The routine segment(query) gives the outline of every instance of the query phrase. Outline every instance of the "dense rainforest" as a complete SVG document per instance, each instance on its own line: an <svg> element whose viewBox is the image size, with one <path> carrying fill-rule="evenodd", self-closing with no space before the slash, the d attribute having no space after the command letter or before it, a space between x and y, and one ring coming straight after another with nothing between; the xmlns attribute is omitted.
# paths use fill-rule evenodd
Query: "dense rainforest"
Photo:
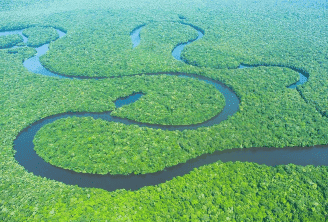
<svg viewBox="0 0 328 222"><path fill-rule="evenodd" d="M57 32L54 28L50 27L29 27L31 28L24 29L22 33L24 36L28 37L28 39L27 46L36 47L38 47L47 43L49 43L52 41L56 40L59 36Z"/></svg>
<svg viewBox="0 0 328 222"><path fill-rule="evenodd" d="M9 48L18 44L19 43L23 42L23 38L19 34L16 34L12 35L0 36L0 49Z"/></svg>
<svg viewBox="0 0 328 222"><path fill-rule="evenodd" d="M121 189L110 192L102 189L71 185L32 174L15 160L14 140L21 131L38 120L61 113L112 111L113 115L141 122L168 125L188 125L206 121L221 111L227 103L220 92L210 85L196 79L166 75L171 72L184 72L208 77L222 82L233 90L240 100L239 111L219 124L194 130L172 131L115 123L89 117L71 117L58 120L41 128L34 139L35 151L46 161L58 167L84 173L121 175L154 173L207 153L230 149L246 149L252 147L302 147L328 144L328 74L328 52L327 5L322 1L286 1L280 0L250 1L214 1L206 0L153 2L149 1L81 1L65 0L41 1L5 0L0 3L0 31L21 30L28 39L26 45L19 34L0 36L0 220L5 221L255 221L326 221L328 216L328 177L327 166L301 166L292 164L275 166L269 166L248 162L217 162L196 168L185 175L155 186L146 186L134 191ZM29 72L22 63L37 53L36 48L50 42L49 51L39 59L41 64L52 72L71 77L107 77L102 79L69 79L45 76ZM198 27L206 33L203 38L186 46L182 53L182 61L175 60L171 53L176 45L196 38L198 32L184 22ZM142 91L143 96L134 103L116 109L114 100ZM298 73L290 68L308 73L309 82L294 89L286 88L299 79ZM130 36L131 31L142 24L140 45L133 49ZM236 69L240 64L253 65L268 65L244 69ZM60 39L55 29L63 31L67 34ZM134 74L163 73L158 75L136 75ZM317 155L328 156L325 151Z"/></svg>

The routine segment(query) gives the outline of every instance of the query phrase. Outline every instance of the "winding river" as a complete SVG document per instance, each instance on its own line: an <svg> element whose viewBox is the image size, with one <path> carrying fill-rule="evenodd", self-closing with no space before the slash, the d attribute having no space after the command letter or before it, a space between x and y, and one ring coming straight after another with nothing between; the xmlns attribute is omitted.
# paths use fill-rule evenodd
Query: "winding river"
<svg viewBox="0 0 328 222"><path fill-rule="evenodd" d="M101 188L110 191L118 189L127 189L135 190L145 186L160 184L169 180L177 176L182 176L188 173L195 168L221 160L222 162L233 161L247 161L272 166L291 163L299 165L328 165L328 146L300 147L272 148L258 148L236 149L221 151L217 151L211 154L204 154L198 157L156 173L152 173L141 175L103 175L80 173L54 166L46 162L35 153L34 148L33 140L36 133L45 125L59 119L72 116L83 117L90 116L96 119L100 118L109 121L113 121L123 123L128 125L133 124L143 127L147 127L166 130L173 130L196 129L200 127L208 127L219 123L238 111L239 107L239 100L233 91L222 83L218 81L205 77L197 75L182 73L151 73L147 75L158 75L163 74L176 75L182 77L196 78L213 85L224 95L226 101L226 105L222 111L214 117L202 123L184 126L166 126L155 124L142 123L122 118L111 116L111 112L93 113L88 112L74 113L65 113L47 117L36 122L26 128L20 132L14 141L14 149L17 151L15 155L16 160L29 171L36 175L63 182L66 184L75 185L82 187L90 187ZM31 72L44 75L62 78L90 78L88 77L71 77L55 74L45 69L40 63L39 58L47 52L49 43L37 48L37 54L24 62L24 66ZM184 47L194 41L201 39L204 35L204 31L197 27L186 23L180 23L189 26L197 30L198 34L197 38L184 43L179 44L172 50L172 55L175 59L185 62L181 58L181 53ZM120 98L114 102L117 107L136 101L144 94L136 93L126 98ZM134 29L130 34L134 48L140 44L140 32L145 24ZM299 72L300 80L288 87L292 89L304 83L308 80L308 75L296 69L292 69ZM17 31L3 32L0 35L17 34L22 34L22 30ZM253 67L242 64L237 68L250 68ZM57 30L60 37L65 36L64 32ZM24 42L28 41L24 35Z"/></svg>

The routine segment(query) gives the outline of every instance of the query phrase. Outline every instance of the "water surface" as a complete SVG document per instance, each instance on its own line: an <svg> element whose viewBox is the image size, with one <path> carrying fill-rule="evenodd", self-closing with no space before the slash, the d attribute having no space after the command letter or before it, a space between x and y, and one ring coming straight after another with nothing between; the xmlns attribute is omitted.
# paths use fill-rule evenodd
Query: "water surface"
<svg viewBox="0 0 328 222"><path fill-rule="evenodd" d="M224 162L231 161L245 161L272 166L291 163L299 165L312 165L316 166L323 165L328 165L328 145L322 145L307 147L265 148L254 148L240 149L236 148L231 150L217 151L211 154L204 154L198 157L172 167L165 168L163 171L141 175L99 175L83 173L77 173L73 171L60 168L45 162L42 158L38 156L34 150L33 140L36 133L45 125L59 119L73 116L82 117L90 116L94 118L123 123L128 125L135 124L141 127L148 127L156 129L169 130L194 130L200 127L208 127L219 123L238 111L239 107L239 100L233 91L222 83L212 79L197 75L181 73L166 73L170 75L175 75L185 78L195 78L213 85L223 94L226 100L226 105L221 113L209 120L199 124L183 126L165 126L157 124L152 124L142 123L122 118L110 116L111 112L93 113L81 112L83 113L69 113L59 114L45 118L34 123L20 132L14 142L14 149L17 151L15 155L16 160L29 171L37 175L63 182L67 184L76 185L83 187L93 187L100 188L111 191L121 188L135 190L145 186L154 185L168 181L177 176L182 176L188 173L195 168L220 160ZM39 57L43 55L47 52L49 43L38 48L35 56L24 62L24 66L31 72L44 75L62 78L93 78L91 77L67 77L53 73L45 69L39 61ZM196 29L198 33L198 37L187 42L178 44L172 51L172 56L182 62L186 62L181 60L181 52L185 46L203 37L204 33L202 30L190 24L181 23L190 26ZM115 101L116 108L134 102L143 95L140 91L125 98L120 98ZM140 44L140 32L144 25L138 27L131 32L131 37L134 47ZM300 73L300 80L288 87L294 88L307 82L308 78L308 74L294 68L290 68ZM257 66L250 66L242 63L238 68L251 68ZM151 75L160 75L165 73L152 73ZM61 38L65 33L58 31ZM13 34L13 32L2 32L6 34ZM99 79L104 77L97 77L93 79ZM16 31L21 33L22 30Z"/></svg>

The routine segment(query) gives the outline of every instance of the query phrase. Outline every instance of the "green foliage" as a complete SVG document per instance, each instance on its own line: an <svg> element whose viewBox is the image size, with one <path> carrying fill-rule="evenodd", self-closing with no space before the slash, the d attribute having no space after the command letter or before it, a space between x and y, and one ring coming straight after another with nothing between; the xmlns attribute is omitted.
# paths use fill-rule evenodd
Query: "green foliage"
<svg viewBox="0 0 328 222"><path fill-rule="evenodd" d="M57 1L49 7L34 7L35 1L10 1L32 3L29 8L13 11L3 11L4 6L8 9L15 8L6 1L1 1L0 30L14 30L37 25L58 27L68 31L67 35L51 44L49 53L42 59L47 68L67 75L110 76L127 75L144 72L182 71L204 75L222 81L234 89L241 100L240 111L218 126L183 132L179 137L168 137L166 144L176 144L181 140L189 141L181 144L185 150L173 145L169 147L177 157L169 157L166 161L173 165L204 153L220 149L257 146L302 146L328 143L327 119L322 117L316 109L323 113L327 110L327 17L325 9L315 7L303 8L291 1L274 0L258 1L175 1L171 0L154 4L149 1L133 1L134 8L143 5L137 10L129 10L130 2L98 1ZM52 78L29 73L22 67L22 61L35 53L34 48L0 49L0 221L160 221L325 221L328 215L327 188L327 167L299 166L292 165L272 167L250 163L216 163L201 167L187 174L157 186L148 186L135 191L119 190L112 192L91 188L80 188L33 175L18 164L14 158L13 141L17 134L28 125L44 117L65 112L88 111L101 112L115 109L113 102L116 98L140 91L133 81L138 78L102 80L68 80ZM202 68L188 66L171 58L170 52L177 43L193 38L196 34L193 29L165 20L178 19L178 14L185 16L185 20L206 30L203 39L187 46L185 60L194 61ZM242 70L214 70L207 67L235 67L235 61L251 64L267 64L291 66L306 70L310 75L309 82L298 88L306 102L302 99L297 91L284 88L297 80L297 73L287 69L262 67ZM133 51L128 33L135 27L144 23L148 23L141 35L142 43ZM116 142L124 145L124 137L136 141L133 130L140 131L144 130L117 124L117 130L124 128ZM166 138L169 132L148 129L142 136L158 146L163 142L156 142L153 138ZM87 124L97 125L97 121L79 118L73 121L82 123L82 129ZM144 156L146 161L159 159L159 155ZM124 164L115 167L124 169ZM90 135L98 136L94 130ZM149 149L148 154L157 151ZM159 39L161 32L165 38ZM123 148L117 156L122 156ZM64 142L61 137L57 143Z"/></svg>
<svg viewBox="0 0 328 222"><path fill-rule="evenodd" d="M12 10L19 9L23 7L36 5L42 3L44 3L52 1L53 0L1 0L0 5L0 11Z"/></svg>
<svg viewBox="0 0 328 222"><path fill-rule="evenodd" d="M197 33L193 28L176 22L148 23L140 34L142 39L140 45L133 50L131 40L129 35L132 29L139 24L131 25L131 22L127 22L126 27L122 28L122 24L111 24L111 26L104 24L93 29L82 29L68 35L64 38L57 41L52 44L52 50L40 59L41 63L48 69L54 72L67 75L80 76L116 76L129 75L137 73L145 73L162 72L175 70L178 71L180 67L185 66L184 63L177 61L172 57L171 52L178 43L188 41L197 37Z"/></svg>
<svg viewBox="0 0 328 222"><path fill-rule="evenodd" d="M237 161L225 163L218 162L195 169L188 174L156 186L148 186L135 191L118 190L110 193L99 189L82 189L75 186L66 186L61 183L48 181L44 179L16 179L15 184L21 188L17 194L25 198L19 198L26 207L19 211L8 204L2 207L1 217L13 221L29 220L34 221L42 220L77 221L107 220L122 221L205 221L295 221L324 221L328 212L326 208L328 203L326 198L327 186L326 179L328 175L327 167L299 166L290 164L285 166L270 167L253 163L242 163ZM7 181L3 181L2 186L7 192L2 192L2 200L9 200L13 198L10 192L14 187ZM34 195L30 193L31 185L22 182L26 180L38 188L38 192ZM32 206L27 204L32 202L41 204Z"/></svg>
<svg viewBox="0 0 328 222"><path fill-rule="evenodd" d="M212 1L210 6L201 20L197 15L188 18L198 20L194 24L206 30L205 36L200 40L192 44L188 45L182 53L182 59L191 64L203 67L222 68L236 68L241 63L253 65L258 64L278 65L289 67L296 67L309 73L310 77L309 82L297 88L308 103L312 104L320 113L328 117L328 74L328 58L327 60L328 49L327 45L328 39L328 30L326 26L327 20L327 2L321 1L270 1L266 0L255 3L251 3L243 4L243 1L232 1L228 8L226 3Z"/></svg>
<svg viewBox="0 0 328 222"><path fill-rule="evenodd" d="M210 67L218 69L229 68L236 68L240 65L240 61L233 57L232 53L228 53L224 51L218 46L212 44L212 42L205 42L208 44L204 44L203 41L198 41L190 45L188 45L181 55L182 60L189 64L196 66L203 67Z"/></svg>
<svg viewBox="0 0 328 222"><path fill-rule="evenodd" d="M57 32L54 28L50 27L31 27L23 30L23 35L29 38L28 39L27 45L33 47L38 47L47 43L49 43L52 41L53 41L60 37L59 36Z"/></svg>
<svg viewBox="0 0 328 222"><path fill-rule="evenodd" d="M16 47L18 48L14 48L6 49L0 52L2 56L7 57L9 53L10 54L17 54L15 55L14 55L14 59L20 59L20 61L23 61L35 55L36 51L34 48L28 47ZM4 74L7 70L8 71L6 67L4 70ZM2 75L0 75L0 76L4 76Z"/></svg>
<svg viewBox="0 0 328 222"><path fill-rule="evenodd" d="M222 94L211 85L207 83L190 78L184 78L173 76L159 75L161 76L153 76L156 81L140 82L138 85L146 95L131 105L122 107L113 111L112 115L126 118L142 122L165 125L189 125L203 122L207 120L221 112L225 104L225 100ZM147 87L143 87L144 84Z"/></svg>
<svg viewBox="0 0 328 222"><path fill-rule="evenodd" d="M18 44L19 43L23 42L23 38L22 36L18 34L13 34L15 35L0 36L0 49L9 48L14 46Z"/></svg>
<svg viewBox="0 0 328 222"><path fill-rule="evenodd" d="M113 123L107 123L101 120L75 118L57 121L45 127L38 132L35 141L36 149L39 155L52 164L80 172L121 174L157 172L165 167L173 166L204 153L210 153L216 150L265 146L272 147L299 146L327 143L327 137L328 129L326 119L320 116L314 108L305 103L296 91L285 87L296 81L296 72L286 68L276 68L259 67L251 69L206 72L210 77L218 76L229 85L233 83L235 92L241 97L240 111L226 121L214 126L196 130L174 131L165 131ZM119 85L123 83L132 87L133 91L138 92L143 85L150 85L162 92L161 88L156 85L157 80L162 79L162 84L176 78L151 76L154 82L148 82L146 76L117 78L111 80ZM147 111L148 104L144 103L144 107ZM115 92L115 84L110 88Z"/></svg>
<svg viewBox="0 0 328 222"><path fill-rule="evenodd" d="M26 43L22 42L20 43L19 43L15 46L26 46Z"/></svg>
<svg viewBox="0 0 328 222"><path fill-rule="evenodd" d="M65 120L60 120L45 127L36 135L34 142L37 153L47 161L54 165L80 172L107 174L121 174L155 172L178 162L184 162L190 158L190 154L183 150L180 144L176 142L182 133L176 132L168 132L162 135L161 130L143 129L136 126L124 126L123 124L111 123L101 120L93 121L89 118L82 120L73 118ZM111 90L115 86L119 89L123 81L136 91L140 90L146 94L139 100L133 104L125 106L112 113L115 115L139 121L160 124L193 124L207 120L221 111L224 105L224 98L214 87L198 80L173 76L162 75L158 76L149 76L129 77L111 80L120 81L120 85L113 83ZM173 109L168 113L167 108ZM189 142L184 139L185 144Z"/></svg>
<svg viewBox="0 0 328 222"><path fill-rule="evenodd" d="M154 172L162 169L167 165L175 164L183 159L188 159L187 153L182 150L178 144L172 144L172 140L175 141L179 139L180 133L176 132L172 132L163 135L160 130L153 130L132 125L128 126L120 123L114 123L101 120L95 120L91 117L85 118L74 118L62 119L57 121L44 127L35 138L34 142L36 152L46 161L54 165L79 172L102 174L122 174ZM167 140L165 137L171 137Z"/></svg>

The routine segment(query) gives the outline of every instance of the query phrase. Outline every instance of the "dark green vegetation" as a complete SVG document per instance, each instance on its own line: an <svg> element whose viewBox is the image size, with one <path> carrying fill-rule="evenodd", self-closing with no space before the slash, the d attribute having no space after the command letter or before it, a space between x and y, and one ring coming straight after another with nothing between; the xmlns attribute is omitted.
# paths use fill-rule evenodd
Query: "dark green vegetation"
<svg viewBox="0 0 328 222"><path fill-rule="evenodd" d="M68 31L67 36L50 44L50 51L42 60L51 70L70 75L111 76L145 72L184 71L208 76L219 80L232 87L241 100L240 112L218 126L183 132L178 141L172 136L165 141L176 155L166 159L174 165L183 160L183 155L194 157L216 150L240 147L275 146L279 147L328 143L327 118L320 115L327 109L328 87L327 32L328 14L321 8L303 8L287 2L266 0L255 3L240 1L226 1L182 2L186 5L193 4L193 8L185 6L180 2L168 1L153 4L148 1L137 1L141 8L136 11L137 3L131 2L132 7L111 3L79 1L80 3L69 1L65 4L54 2L49 5L33 5L23 9L0 13L0 30L12 30L35 26L52 26ZM86 111L101 112L115 109L113 102L116 98L128 95L138 89L129 85L127 79L85 80L68 80L52 78L29 73L22 67L22 60L33 55L36 50L27 47L18 49L0 49L0 220L9 221L106 221L189 221L325 221L328 213L327 192L327 167L302 167L293 165L269 167L251 163L216 163L196 169L189 174L156 186L145 187L137 191L120 190L109 192L99 189L77 187L35 176L24 169L14 160L13 140L22 129L41 118L63 112ZM202 68L192 67L176 61L169 55L176 43L196 36L193 29L166 20L180 21L178 15L184 16L188 22L205 29L205 37L186 48L186 59L194 59ZM294 66L307 71L310 75L309 82L295 90L285 88L297 80L297 73L289 69L261 67L241 70L216 70L207 67L224 67L223 62L234 60L248 64L270 64ZM143 23L149 24L142 33L142 43L133 51L129 36L130 30ZM90 124L98 124L94 119L69 119L54 123L59 128L64 123L80 122L85 129ZM117 143L124 144L124 138L135 139L127 126L117 125L122 131ZM148 130L148 144L154 143L159 146L163 143L154 141L156 130ZM185 150L176 146L180 139L186 141ZM170 132L158 131L158 138L166 138ZM146 158L160 159L160 154L155 154ZM135 77L126 77L133 83ZM302 99L298 91L302 93L307 102ZM164 36L156 40L163 30ZM89 136L97 135L96 129ZM171 31L173 39L167 39ZM62 137L56 143L64 143ZM81 146L86 149L87 141ZM214 51L206 51L212 46ZM150 149L147 155L156 150Z"/></svg>
<svg viewBox="0 0 328 222"><path fill-rule="evenodd" d="M18 34L13 34L15 35L0 36L0 49L9 48L18 44L19 43L23 42L23 38L22 36Z"/></svg>
<svg viewBox="0 0 328 222"><path fill-rule="evenodd" d="M38 47L47 43L49 43L52 41L56 40L59 36L57 32L54 28L50 27L32 27L23 30L23 35L29 38L28 39L27 45L33 47Z"/></svg>

